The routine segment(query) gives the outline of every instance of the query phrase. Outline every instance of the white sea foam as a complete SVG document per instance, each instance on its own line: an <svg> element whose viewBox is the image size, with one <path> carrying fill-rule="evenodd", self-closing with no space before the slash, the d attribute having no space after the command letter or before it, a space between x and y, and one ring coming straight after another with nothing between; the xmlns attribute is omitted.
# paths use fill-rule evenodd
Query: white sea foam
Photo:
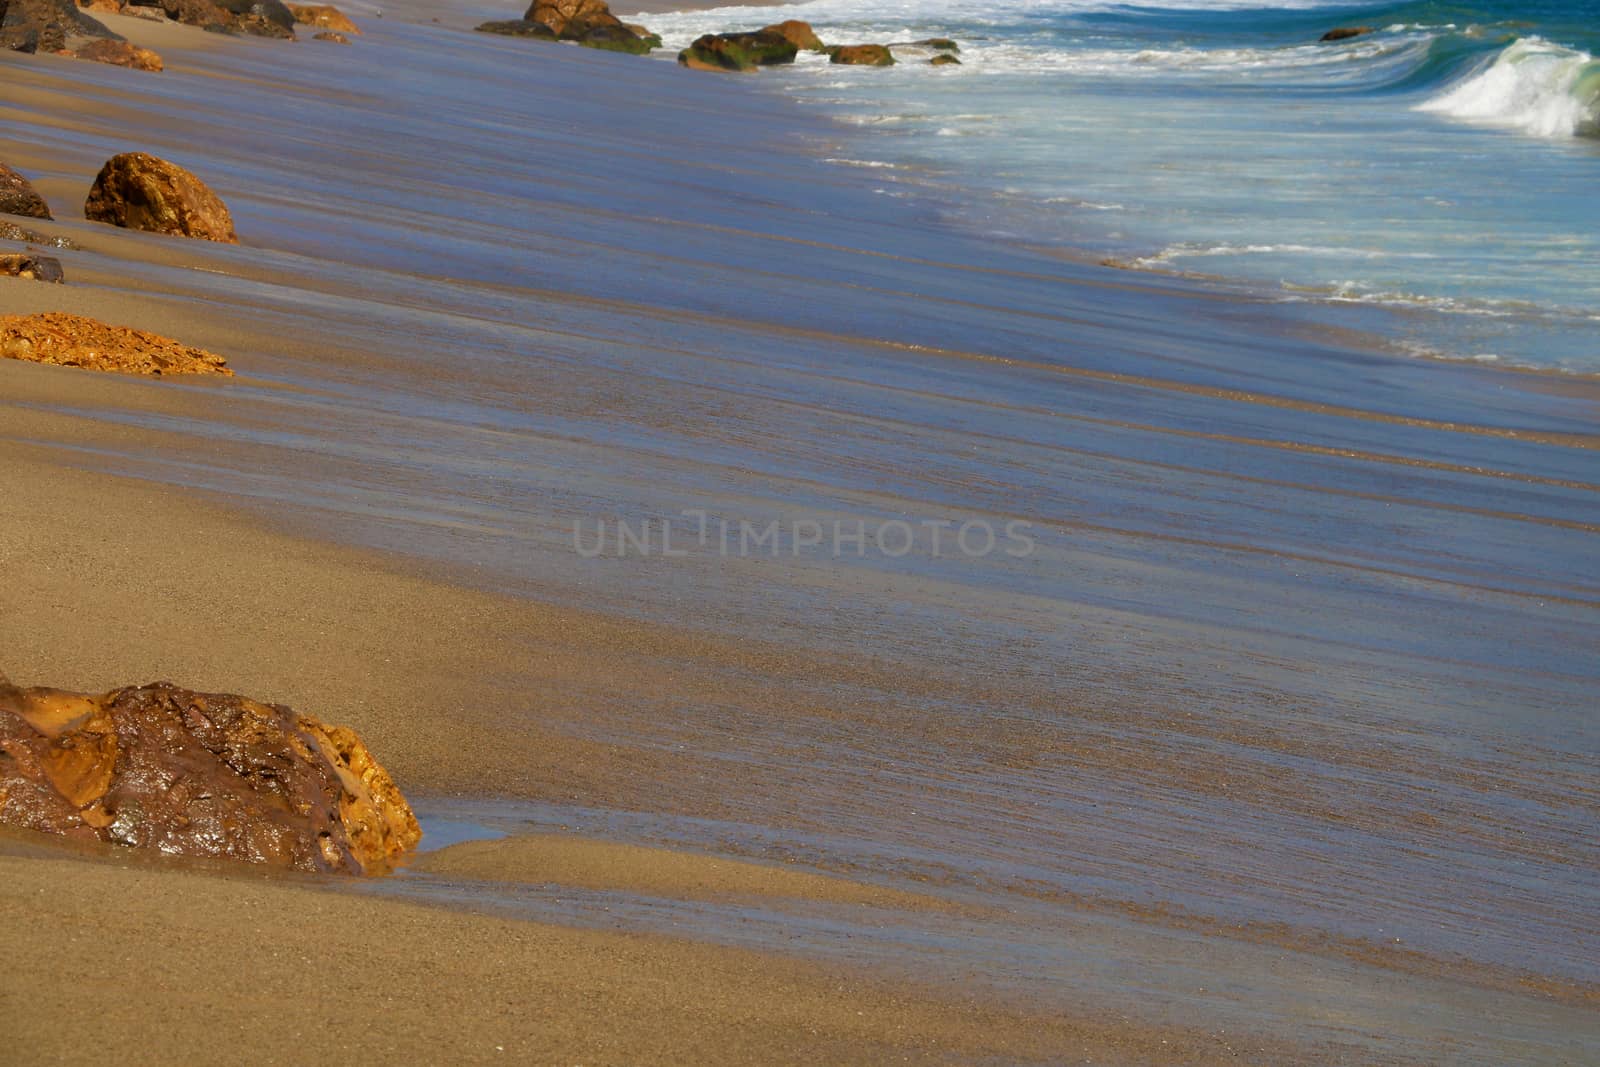
<svg viewBox="0 0 1600 1067"><path fill-rule="evenodd" d="M1418 106L1418 110L1437 113L1459 119L1480 121L1516 128L1542 137L1564 137L1600 133L1600 65L1591 54L1567 48L1530 36L1515 42L1496 55L1492 62L1452 88Z"/></svg>

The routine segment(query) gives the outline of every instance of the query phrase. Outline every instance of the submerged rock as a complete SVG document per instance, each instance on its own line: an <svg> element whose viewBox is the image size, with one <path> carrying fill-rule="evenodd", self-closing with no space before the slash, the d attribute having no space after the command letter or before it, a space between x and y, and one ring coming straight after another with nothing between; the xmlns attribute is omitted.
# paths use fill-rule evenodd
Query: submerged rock
<svg viewBox="0 0 1600 1067"><path fill-rule="evenodd" d="M168 854L231 859L300 870L360 874L386 871L421 839L420 828L398 788L351 730L324 725L282 706L262 704L240 696L197 693L162 683L94 695L42 688L20 689L0 679L0 823L36 831L155 850Z"/></svg>
<svg viewBox="0 0 1600 1067"><path fill-rule="evenodd" d="M146 331L108 325L85 317L61 313L46 313L0 317L0 358L87 369L153 376L180 374L232 374L223 357Z"/></svg>
<svg viewBox="0 0 1600 1067"><path fill-rule="evenodd" d="M313 36L313 40L326 41L348 46L352 43L345 34L337 31L325 31L317 33Z"/></svg>
<svg viewBox="0 0 1600 1067"><path fill-rule="evenodd" d="M824 51L824 46L809 23L799 20L788 20L762 28L762 33L776 33L795 45L798 50L820 52Z"/></svg>
<svg viewBox="0 0 1600 1067"><path fill-rule="evenodd" d="M361 31L344 13L334 6L321 4L289 4L289 9L297 23L321 29L349 34L360 35Z"/></svg>
<svg viewBox="0 0 1600 1067"><path fill-rule="evenodd" d="M27 179L4 163L0 163L0 213L50 220L52 216L45 201L34 189Z"/></svg>
<svg viewBox="0 0 1600 1067"><path fill-rule="evenodd" d="M47 282L60 283L64 281L64 274L59 260L30 252L19 254L0 254L0 275Z"/></svg>
<svg viewBox="0 0 1600 1067"><path fill-rule="evenodd" d="M42 52L51 53L66 51L75 39L85 37L121 40L101 23L80 10L72 0L0 0L0 48L28 53Z"/></svg>
<svg viewBox="0 0 1600 1067"><path fill-rule="evenodd" d="M749 32L702 35L678 56L679 63L692 69L741 72L752 72L761 66L793 63L799 49L796 44L780 33L770 30Z"/></svg>
<svg viewBox="0 0 1600 1067"><path fill-rule="evenodd" d="M1336 28L1327 32L1320 38L1320 42L1335 42L1349 39L1377 32L1375 28L1370 26L1358 26L1356 27L1348 27Z"/></svg>
<svg viewBox="0 0 1600 1067"><path fill-rule="evenodd" d="M828 49L832 63L839 64L881 66L893 65L895 60L888 46L874 44L864 45L836 46Z"/></svg>
<svg viewBox="0 0 1600 1067"><path fill-rule="evenodd" d="M557 40L556 33L543 23L523 19L486 22L475 27L476 32L550 40Z"/></svg>
<svg viewBox="0 0 1600 1067"><path fill-rule="evenodd" d="M136 46L124 41L96 40L79 47L74 54L76 58L147 71L158 72L164 70L164 61L154 50Z"/></svg>
<svg viewBox="0 0 1600 1067"><path fill-rule="evenodd" d="M961 51L958 43L951 39L945 38L929 38L914 43L919 46L938 51L957 53Z"/></svg>
<svg viewBox="0 0 1600 1067"><path fill-rule="evenodd" d="M85 218L125 228L237 244L231 216L225 204L201 180L183 168L142 152L120 154L108 161L100 171L85 203Z"/></svg>
<svg viewBox="0 0 1600 1067"><path fill-rule="evenodd" d="M943 53L932 57L929 61L930 65L938 66L955 65L961 65L961 61L955 56L947 53Z"/></svg>

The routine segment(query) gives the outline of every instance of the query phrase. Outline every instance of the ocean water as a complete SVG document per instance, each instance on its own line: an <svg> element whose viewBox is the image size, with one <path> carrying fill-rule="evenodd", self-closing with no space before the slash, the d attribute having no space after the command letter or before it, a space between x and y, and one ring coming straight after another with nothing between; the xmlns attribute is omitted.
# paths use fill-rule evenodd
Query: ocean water
<svg viewBox="0 0 1600 1067"><path fill-rule="evenodd" d="M1233 0L1169 0L1137 5L1088 0L816 0L784 8L741 8L644 16L673 49L706 31L756 27L781 18L808 19L828 42L909 42L940 35L960 40L962 67L930 67L929 52L906 50L891 70L841 67L804 53L794 68L763 72L764 84L796 95L866 134L836 154L845 163L876 166L889 196L907 183L950 182L964 190L950 209L960 222L1005 237L1078 248L1137 268L1217 275L1267 289L1286 301L1379 303L1403 310L1397 345L1410 354L1489 361L1582 373L1600 372L1600 15L1595 1L1364 4L1302 0L1270 7ZM1378 31L1341 43L1319 43L1326 29L1369 25Z"/></svg>

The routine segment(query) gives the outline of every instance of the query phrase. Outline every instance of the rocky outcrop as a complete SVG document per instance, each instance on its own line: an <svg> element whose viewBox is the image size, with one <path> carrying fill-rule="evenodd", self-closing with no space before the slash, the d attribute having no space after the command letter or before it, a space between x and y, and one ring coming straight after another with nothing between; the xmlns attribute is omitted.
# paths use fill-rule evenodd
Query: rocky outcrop
<svg viewBox="0 0 1600 1067"><path fill-rule="evenodd" d="M45 201L34 189L29 181L4 163L0 163L0 213L50 220L52 216Z"/></svg>
<svg viewBox="0 0 1600 1067"><path fill-rule="evenodd" d="M325 31L314 34L313 40L326 41L348 46L352 43L349 38L343 33L336 31Z"/></svg>
<svg viewBox="0 0 1600 1067"><path fill-rule="evenodd" d="M840 64L878 66L889 66L896 62L888 46L873 44L864 45L837 46L828 49L831 63Z"/></svg>
<svg viewBox="0 0 1600 1067"><path fill-rule="evenodd" d="M788 20L762 28L762 33L776 33L795 45L798 50L816 52L823 52L824 46L809 23L799 20Z"/></svg>
<svg viewBox="0 0 1600 1067"><path fill-rule="evenodd" d="M47 282L60 283L64 281L64 273L58 260L31 252L19 254L0 254L0 275Z"/></svg>
<svg viewBox="0 0 1600 1067"><path fill-rule="evenodd" d="M155 334L124 327L111 326L81 316L59 313L45 313L22 316L0 316L0 358L79 368L152 376L188 374L232 374L222 357Z"/></svg>
<svg viewBox="0 0 1600 1067"><path fill-rule="evenodd" d="M149 49L136 46L124 41L96 40L81 46L73 53L76 58L147 71L159 72L164 69L164 62L157 53Z"/></svg>
<svg viewBox="0 0 1600 1067"><path fill-rule="evenodd" d="M679 63L691 69L753 73L758 67L792 63L800 49L782 34L769 30L751 32L703 35L678 55Z"/></svg>
<svg viewBox="0 0 1600 1067"><path fill-rule="evenodd" d="M181 855L236 860L306 871L364 874L387 871L421 839L420 828L398 788L351 730L324 725L282 706L262 704L240 696L197 693L161 683L94 695L44 688L20 689L0 679L0 823L30 830Z"/></svg>
<svg viewBox="0 0 1600 1067"><path fill-rule="evenodd" d="M604 0L534 0L522 19L487 22L475 27L480 32L537 39L571 41L587 47L643 55L659 45L661 39L642 27L626 25L613 15Z"/></svg>
<svg viewBox="0 0 1600 1067"><path fill-rule="evenodd" d="M336 7L329 5L316 5L292 4L288 8L297 23L325 30L347 34L360 35L361 31L353 22Z"/></svg>
<svg viewBox="0 0 1600 1067"><path fill-rule="evenodd" d="M294 39L295 16L280 0L129 0L127 13L134 14L139 8L161 10L171 20L216 32L249 34L284 39Z"/></svg>
<svg viewBox="0 0 1600 1067"><path fill-rule="evenodd" d="M143 152L119 154L104 165L92 187L83 210L87 219L131 229L230 243L237 242L230 214L224 203L199 179L181 167Z"/></svg>
<svg viewBox="0 0 1600 1067"><path fill-rule="evenodd" d="M67 51L82 38L121 39L100 22L79 10L73 0L0 0L0 48L29 53L41 52L52 53Z"/></svg>
<svg viewBox="0 0 1600 1067"><path fill-rule="evenodd" d="M1376 32L1376 28L1369 26L1357 26L1336 28L1327 32L1320 38L1320 42L1334 42L1346 40Z"/></svg>
<svg viewBox="0 0 1600 1067"><path fill-rule="evenodd" d="M961 65L961 61L954 55L947 53L942 53L933 57L929 61L930 65L938 66L957 65Z"/></svg>

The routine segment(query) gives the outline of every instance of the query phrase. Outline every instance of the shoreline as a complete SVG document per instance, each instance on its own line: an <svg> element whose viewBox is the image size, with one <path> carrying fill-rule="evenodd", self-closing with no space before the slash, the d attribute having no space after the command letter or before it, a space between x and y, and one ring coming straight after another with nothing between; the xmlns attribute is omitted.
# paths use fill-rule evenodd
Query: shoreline
<svg viewBox="0 0 1600 1067"><path fill-rule="evenodd" d="M1439 921L1428 901L1472 870L1441 856L1516 863L1564 894L1591 815L1576 751L1552 749L1542 722L1508 733L1499 718L1520 692L1535 691L1581 743L1585 678L1560 673L1592 610L1594 590L1561 566L1576 550L1586 448L1569 448L1592 397L1578 389L1474 396L1479 372L1434 374L1327 339L1294 380L1266 357L1313 329L1185 284L1053 273L1046 258L877 218L866 182L783 183L806 154L715 141L712 164L657 160L671 197L628 183L650 131L626 124L639 85L677 90L611 56L541 55L540 86L602 94L577 124L473 114L505 136L476 145L488 165L450 175L448 211L400 198L429 174L362 144L371 155L362 188L320 171L331 151L311 131L268 168L169 120L194 101L164 102L139 117L144 134L198 153L237 207L246 248L199 248L65 221L69 285L0 292L6 309L45 303L148 324L228 355L241 377L228 386L175 386L3 363L5 498L30 502L0 536L5 559L23 562L0 602L2 669L20 681L87 688L154 680L244 693L354 726L407 789L525 798L582 822L596 841L676 845L904 889L1006 901L1019 885L1067 922L1036 961L1041 1011L1067 1030L989 1017L940 1033L940 1048L1049 1061L1080 1039L1078 998L1132 1019L1093 1033L1100 1055L1129 1062L1206 1062L1212 1027L1263 1034L1264 1062L1428 1058L1443 1037L1496 1010L1515 1016L1463 1061L1502 1057L1580 1032L1593 997L1581 930L1535 923L1538 897L1491 884L1462 891L1460 929ZM692 560L679 569L575 567L561 523L591 513L665 514L711 501L735 514L781 514L790 499L824 513L1009 515L1026 502L1061 535L1035 571ZM1303 623L1299 597L1335 618L1395 628L1471 603L1487 626L1558 643L1526 664L1458 653L1447 635L1415 656ZM370 921L416 931L432 953L514 937L519 925L390 902L371 903ZM792 111L685 84L669 148L704 120L701 108L734 112L732 138ZM365 111L319 92L339 77L312 52L282 105L334 128ZM129 928L170 935L156 911L180 872L83 877L133 893ZM108 119L40 128L31 163L89 159ZM1380 947L1394 920L1423 973L1318 953L1318 937ZM493 221L530 192L491 180L530 137L545 150L514 157L539 201L524 201L539 225L495 244ZM318 961L349 964L320 939L355 923L361 910L262 889L285 909L311 908ZM1204 622L1138 612L1146 574L1218 607ZM1320 881L1275 887L1258 849L1300 848L1324 865ZM1548 997L1517 993L1522 956L1508 938L1534 928ZM1293 943L1241 944L1217 930L1297 916ZM598 1024L547 986L516 986L574 1026L575 1051ZM270 83L271 45L230 48L228 78ZM604 973L602 997L647 1004L657 971ZM1220 957L1260 1004L1184 984ZM609 923L640 886L594 890L583 921ZM1442 541L1443 562L1379 535L1411 522ZM862 936L903 971L920 966L916 923L904 942ZM70 205L85 167L47 165L41 189ZM1368 1037L1342 1046L1338 1026L1305 1027L1316 1009L1361 1019ZM1211 858L1181 845L1195 825L1238 838ZM1493 943L1459 969L1437 963L1488 926ZM651 969L723 950L671 946L645 952ZM372 36L397 54L428 56L416 30ZM269 906L205 882L206 908ZM1350 879L1341 842L1361 839L1375 861ZM735 935L739 912L714 913L706 940ZM1365 878L1394 894L1388 914L1366 907ZM162 968L217 950L205 943L161 953ZM873 1038L927 1017L874 1015ZM1190 509L1152 521L1159 487ZM981 953L970 962L1014 979L1034 976ZM787 1038L737 1047L781 1063ZM86 81L136 93L140 83L95 70ZM372 933L412 983L423 980L392 956L405 939ZM1427 717L1460 709L1446 744ZM1534 810L1526 839L1493 829ZM1164 929L1159 915L1200 915L1193 930ZM764 951L738 967L801 966ZM1119 960L1177 961L1134 976ZM1368 541L1318 524L1365 522ZM773 1012L782 992L752 997L750 1011ZM741 980L705 994L738 1005ZM475 1015L450 1040L491 1033Z"/></svg>

